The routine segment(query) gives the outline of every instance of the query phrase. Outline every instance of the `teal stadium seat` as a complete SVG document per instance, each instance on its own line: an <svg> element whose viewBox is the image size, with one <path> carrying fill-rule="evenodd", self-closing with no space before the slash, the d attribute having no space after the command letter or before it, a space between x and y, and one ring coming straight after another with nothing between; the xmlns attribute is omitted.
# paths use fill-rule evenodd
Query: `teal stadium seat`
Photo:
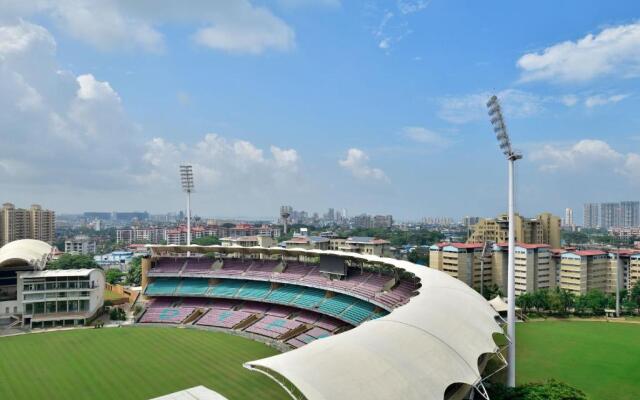
<svg viewBox="0 0 640 400"><path fill-rule="evenodd" d="M316 306L321 303L324 299L325 294L324 290L311 288L306 288L292 303L292 305L298 306L302 308L312 308Z"/></svg>
<svg viewBox="0 0 640 400"><path fill-rule="evenodd" d="M208 292L210 296L217 297L234 297L238 291L246 282L241 280L233 280L223 280L216 285L210 288Z"/></svg>
<svg viewBox="0 0 640 400"><path fill-rule="evenodd" d="M180 282L179 279L157 279L153 282L149 283L146 289L145 294L150 295L172 295L175 291L177 287Z"/></svg>
<svg viewBox="0 0 640 400"><path fill-rule="evenodd" d="M340 316L343 319L347 321L356 326L360 324L369 318L372 314L375 308L375 306L369 303L359 300L357 300L353 305L345 310Z"/></svg>
<svg viewBox="0 0 640 400"><path fill-rule="evenodd" d="M207 279L183 279L180 285L177 289L175 293L182 295L203 295L209 290L209 285Z"/></svg>
<svg viewBox="0 0 640 400"><path fill-rule="evenodd" d="M269 294L266 299L270 302L274 302L284 304L289 304L305 289L299 286L289 285L285 285L273 290Z"/></svg>
<svg viewBox="0 0 640 400"><path fill-rule="evenodd" d="M352 297L342 294L338 294L333 297L328 298L319 306L318 310L326 314L336 316L342 313L348 307L354 303L356 299Z"/></svg>
<svg viewBox="0 0 640 400"><path fill-rule="evenodd" d="M262 299L266 297L269 293L270 289L270 283L268 282L249 281L238 291L237 297L241 298L258 299Z"/></svg>

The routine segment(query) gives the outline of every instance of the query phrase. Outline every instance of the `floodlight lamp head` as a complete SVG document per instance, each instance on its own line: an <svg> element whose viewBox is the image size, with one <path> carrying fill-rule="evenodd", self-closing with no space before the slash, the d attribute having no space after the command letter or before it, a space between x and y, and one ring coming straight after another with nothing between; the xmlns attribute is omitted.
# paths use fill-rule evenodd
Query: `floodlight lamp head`
<svg viewBox="0 0 640 400"><path fill-rule="evenodd" d="M183 191L189 193L193 192L194 187L194 183L192 167L191 165L180 165L181 184Z"/></svg>

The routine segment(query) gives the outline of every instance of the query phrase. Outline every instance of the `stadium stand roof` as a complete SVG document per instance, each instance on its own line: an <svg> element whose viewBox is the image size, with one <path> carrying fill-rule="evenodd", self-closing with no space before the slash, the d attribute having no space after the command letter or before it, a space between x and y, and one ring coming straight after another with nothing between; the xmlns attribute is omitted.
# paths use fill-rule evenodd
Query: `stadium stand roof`
<svg viewBox="0 0 640 400"><path fill-rule="evenodd" d="M212 390L201 385L173 393L163 396L157 397L150 400L227 400L227 398Z"/></svg>
<svg viewBox="0 0 640 400"><path fill-rule="evenodd" d="M50 245L42 241L30 239L23 239L10 242L0 248L0 268L26 264L31 266L38 270L43 270L53 249Z"/></svg>
<svg viewBox="0 0 640 400"><path fill-rule="evenodd" d="M287 386L278 376L284 377L309 400L324 400L341 398L442 400L449 385L460 383L478 387L483 382L479 362L484 354L498 354L499 348L494 341L493 334L504 334L498 322L498 314L482 296L462 282L442 272L405 261L349 252L274 248L249 248L214 246L172 246L150 245L152 251L204 252L209 251L225 253L262 253L315 256L327 253L349 259L388 265L411 273L420 278L421 285L416 296L384 317L366 322L352 330L313 342L298 349L271 357L245 363L245 367L264 373L272 378L291 394Z"/></svg>

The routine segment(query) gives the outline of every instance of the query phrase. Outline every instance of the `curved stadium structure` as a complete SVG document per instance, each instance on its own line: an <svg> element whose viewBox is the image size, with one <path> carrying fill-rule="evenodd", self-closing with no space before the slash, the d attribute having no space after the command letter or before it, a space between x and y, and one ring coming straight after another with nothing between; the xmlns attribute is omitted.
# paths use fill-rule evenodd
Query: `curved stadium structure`
<svg viewBox="0 0 640 400"><path fill-rule="evenodd" d="M183 324L226 330L277 344L288 351L273 357L246 363L244 367L266 374L277 382L294 398L319 399L359 398L374 399L462 399L475 389L482 396L486 395L482 385L485 367L492 357L505 364L494 338L503 334L498 314L479 294L461 282L441 272L405 261L355 253L332 251L232 246L172 246L150 245L151 257L143 260L143 288L149 302L138 322L144 324Z"/></svg>

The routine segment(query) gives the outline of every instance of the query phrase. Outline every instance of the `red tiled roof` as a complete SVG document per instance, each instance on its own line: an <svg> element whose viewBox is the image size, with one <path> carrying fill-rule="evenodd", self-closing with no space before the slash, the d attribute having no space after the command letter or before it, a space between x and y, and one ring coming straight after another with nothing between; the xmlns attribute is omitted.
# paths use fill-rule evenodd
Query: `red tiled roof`
<svg viewBox="0 0 640 400"><path fill-rule="evenodd" d="M550 248L550 245L546 244L540 244L520 243L516 243L517 246L528 249L546 248ZM496 244L501 247L508 247L508 243L507 242L504 242Z"/></svg>
<svg viewBox="0 0 640 400"><path fill-rule="evenodd" d="M483 248L483 243L471 243L451 242L442 242L438 244L439 247L450 246L461 249L472 249Z"/></svg>
<svg viewBox="0 0 640 400"><path fill-rule="evenodd" d="M606 252L599 250L577 250L579 251L574 251L571 253L581 256L589 256L604 255L608 254Z"/></svg>

